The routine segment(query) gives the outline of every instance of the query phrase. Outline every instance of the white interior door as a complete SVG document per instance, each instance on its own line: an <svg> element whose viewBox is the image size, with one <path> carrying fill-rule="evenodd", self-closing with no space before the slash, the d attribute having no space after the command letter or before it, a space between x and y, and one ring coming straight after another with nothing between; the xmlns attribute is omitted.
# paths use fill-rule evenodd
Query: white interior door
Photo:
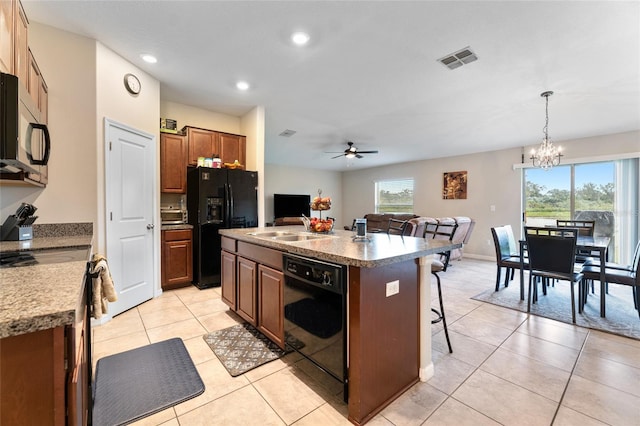
<svg viewBox="0 0 640 426"><path fill-rule="evenodd" d="M106 245L108 262L119 300L109 305L109 315L116 315L140 304L152 298L154 293L154 234L155 157L155 136L106 120L105 125L105 161L107 230Z"/></svg>

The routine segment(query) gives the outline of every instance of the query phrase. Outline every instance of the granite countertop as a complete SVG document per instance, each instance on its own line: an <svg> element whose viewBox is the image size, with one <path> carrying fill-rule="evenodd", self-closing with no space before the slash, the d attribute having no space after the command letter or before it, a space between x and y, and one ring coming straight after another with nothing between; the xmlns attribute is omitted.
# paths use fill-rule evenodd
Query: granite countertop
<svg viewBox="0 0 640 426"><path fill-rule="evenodd" d="M19 241L4 241L0 242L0 252L15 251L40 250L57 248L88 247L92 245L92 235L73 235L71 236L63 236L37 237L31 240Z"/></svg>
<svg viewBox="0 0 640 426"><path fill-rule="evenodd" d="M0 268L0 338L12 336L73 324L75 317L75 312L80 300L83 286L86 261L70 261L61 263L39 264L29 266ZM13 251L42 250L58 248L87 247L87 258L92 244L92 235L77 235L73 236L44 237L26 241L6 241L0 243L0 252Z"/></svg>
<svg viewBox="0 0 640 426"><path fill-rule="evenodd" d="M382 233L375 233L367 234L367 240L353 240L353 231L335 230L324 238L296 241L284 241L259 237L250 234L266 232L287 232L317 235L305 231L299 226L221 229L220 234L227 237L304 256L311 257L340 264L362 267L371 268L413 259L447 250L462 247L460 243L454 244L444 240L433 240L411 237L404 237Z"/></svg>
<svg viewBox="0 0 640 426"><path fill-rule="evenodd" d="M176 224L172 225L161 225L161 231L170 230L182 230L193 229L193 225L187 224Z"/></svg>

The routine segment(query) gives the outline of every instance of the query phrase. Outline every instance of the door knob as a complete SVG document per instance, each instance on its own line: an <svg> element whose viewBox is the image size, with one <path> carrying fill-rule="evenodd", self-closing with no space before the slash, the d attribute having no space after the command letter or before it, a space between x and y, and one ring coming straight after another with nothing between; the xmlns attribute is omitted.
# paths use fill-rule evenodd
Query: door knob
<svg viewBox="0 0 640 426"><path fill-rule="evenodd" d="M155 225L154 227L154 224L149 224L145 227L147 227L147 229L152 230L150 229L154 229Z"/></svg>

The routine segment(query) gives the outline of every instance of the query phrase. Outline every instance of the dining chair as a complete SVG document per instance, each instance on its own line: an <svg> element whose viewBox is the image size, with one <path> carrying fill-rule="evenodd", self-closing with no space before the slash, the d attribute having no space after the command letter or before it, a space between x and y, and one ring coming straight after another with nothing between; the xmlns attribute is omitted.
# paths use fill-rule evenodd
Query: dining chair
<svg viewBox="0 0 640 426"><path fill-rule="evenodd" d="M408 221L404 220L406 221L390 218L388 224L387 234L391 235L392 234L404 236L408 223Z"/></svg>
<svg viewBox="0 0 640 426"><path fill-rule="evenodd" d="M632 287L632 295L635 309L637 310L640 318L640 240L637 244L634 252L632 265L623 265L610 262L605 262L605 279L607 284L615 284L628 285ZM581 285L583 289L581 293L582 297L580 301L582 308L587 301L588 289L588 283L601 279L601 265L595 261L587 261L583 266L581 271L583 275Z"/></svg>
<svg viewBox="0 0 640 426"><path fill-rule="evenodd" d="M517 268L519 271L521 267L521 262L519 249L516 243L511 225L505 225L491 228L496 254L496 260L497 270L495 291L499 291L499 287L501 279L501 274L502 268L506 268L506 273L503 286L508 287L510 280L513 280L514 272ZM528 268L528 261L525 257L524 262L524 267Z"/></svg>
<svg viewBox="0 0 640 426"><path fill-rule="evenodd" d="M558 219L556 222L556 227L574 228L578 229L578 235L581 236L593 237L595 230L595 220L562 220ZM579 250L576 255L576 263L583 263L589 257L595 255L597 256L597 253L593 253L587 250Z"/></svg>
<svg viewBox="0 0 640 426"><path fill-rule="evenodd" d="M534 277L543 277L543 289L546 290L545 279L553 279L569 281L571 288L571 298L572 322L576 323L575 306L575 297L574 284L581 282L583 276L581 272L575 272L574 269L578 231L576 228L560 228L524 227L525 237L528 249L529 267L529 278L527 312L530 312L532 294L535 303L537 299L537 285L533 288ZM579 294L579 308L582 312L582 292L583 286L578 284Z"/></svg>
<svg viewBox="0 0 640 426"><path fill-rule="evenodd" d="M448 347L450 353L453 353L447 326L444 308L441 285L440 272L446 272L450 258L450 251L438 253L440 258L433 257L431 268L431 272L436 278L439 303L439 309L431 308L432 313L436 314L436 318L431 321L432 324L442 322L445 335ZM448 225L432 224L432 226L425 226L423 238L428 239L441 239L451 241L458 225Z"/></svg>

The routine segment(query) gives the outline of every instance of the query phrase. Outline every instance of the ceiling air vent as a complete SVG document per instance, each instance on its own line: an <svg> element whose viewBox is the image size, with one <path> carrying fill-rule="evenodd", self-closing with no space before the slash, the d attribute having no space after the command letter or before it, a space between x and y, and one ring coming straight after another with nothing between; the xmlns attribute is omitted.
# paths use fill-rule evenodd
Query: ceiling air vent
<svg viewBox="0 0 640 426"><path fill-rule="evenodd" d="M296 133L296 131L288 129L285 130L279 134L279 136L288 137L290 137Z"/></svg>
<svg viewBox="0 0 640 426"><path fill-rule="evenodd" d="M447 67L452 70L477 60L478 58L475 53L471 51L470 47L467 47L437 60Z"/></svg>

